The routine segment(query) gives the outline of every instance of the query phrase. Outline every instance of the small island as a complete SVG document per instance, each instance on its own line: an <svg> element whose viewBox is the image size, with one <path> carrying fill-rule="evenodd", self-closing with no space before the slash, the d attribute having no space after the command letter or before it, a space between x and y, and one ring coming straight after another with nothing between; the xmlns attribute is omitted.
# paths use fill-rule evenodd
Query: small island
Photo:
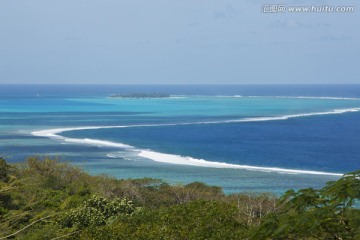
<svg viewBox="0 0 360 240"><path fill-rule="evenodd" d="M151 98L169 98L170 96L169 94L163 93L129 93L127 94L112 94L108 97L113 98L134 98L138 99Z"/></svg>

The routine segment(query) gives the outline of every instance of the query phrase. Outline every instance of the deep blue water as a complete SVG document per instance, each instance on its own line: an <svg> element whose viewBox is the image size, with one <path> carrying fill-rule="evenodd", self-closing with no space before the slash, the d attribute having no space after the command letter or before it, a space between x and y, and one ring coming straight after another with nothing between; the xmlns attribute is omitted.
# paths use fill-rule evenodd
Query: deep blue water
<svg viewBox="0 0 360 240"><path fill-rule="evenodd" d="M94 174L105 173L121 178L156 177L171 182L203 181L207 183L222 186L226 192L241 191L268 191L280 193L290 188L321 187L328 181L339 177L330 175L286 174L273 171L267 172L180 165L158 162L138 156L136 151L100 144L74 143L63 140L31 135L32 131L60 128L148 125L152 126L68 131L59 134L68 138L100 140L131 145L136 149L147 149L151 151L221 163L335 173L343 173L360 169L360 112L355 110L360 109L360 85L248 85L214 86L195 85L164 86L156 85L150 86L68 85L0 85L0 154L7 157L10 162L23 161L28 155L43 155L58 156L80 166ZM177 96L169 99L108 99L109 94L151 92L167 93ZM240 122L227 123L230 120L267 118L302 114L306 116L277 120ZM324 114L343 109L356 109L339 114Z"/></svg>
<svg viewBox="0 0 360 240"><path fill-rule="evenodd" d="M88 130L64 133L63 135L69 137L102 139L117 142L122 142L142 148L202 159L238 164L273 167L281 167L294 169L313 170L344 173L352 170L360 169L360 113L348 113L340 116L319 116L302 119L297 118L284 121L275 121L242 123L218 124L154 127L127 128L121 129L108 129Z"/></svg>

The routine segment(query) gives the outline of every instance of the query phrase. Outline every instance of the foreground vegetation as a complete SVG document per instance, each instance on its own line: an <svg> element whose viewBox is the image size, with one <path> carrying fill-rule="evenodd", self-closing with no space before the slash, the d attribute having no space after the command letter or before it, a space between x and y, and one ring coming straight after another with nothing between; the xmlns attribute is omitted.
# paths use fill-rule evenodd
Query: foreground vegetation
<svg viewBox="0 0 360 240"><path fill-rule="evenodd" d="M47 158L30 157L23 165L8 165L4 159L0 158L0 239L171 239L360 239L360 210L354 207L360 198L360 171L347 174L335 182L330 182L321 190L308 189L287 192L284 196L277 198L270 194L239 194L225 195L219 187L215 187L196 182L185 185L172 186L160 180L152 179L119 180L105 176L92 176L73 166Z"/></svg>

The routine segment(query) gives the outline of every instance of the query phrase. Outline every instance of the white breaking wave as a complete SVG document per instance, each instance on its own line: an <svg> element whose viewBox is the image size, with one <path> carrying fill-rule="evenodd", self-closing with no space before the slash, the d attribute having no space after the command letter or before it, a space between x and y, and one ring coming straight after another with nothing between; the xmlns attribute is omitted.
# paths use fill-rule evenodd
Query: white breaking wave
<svg viewBox="0 0 360 240"><path fill-rule="evenodd" d="M148 150L140 150L139 156L153 160L159 162L176 164L183 165L188 165L202 167L222 168L251 170L267 172L274 172L296 174L303 174L324 175L341 176L344 174L314 171L300 170L288 169L272 167L263 167L244 165L232 164L219 162L207 161L203 159L197 159L190 157L186 157L178 155L168 154L156 152Z"/></svg>
<svg viewBox="0 0 360 240"><path fill-rule="evenodd" d="M109 158L117 158L115 159L121 158L123 160L132 161L136 161L133 157L128 155L129 154L124 154L124 152L114 152L112 153L108 153L106 156Z"/></svg>
<svg viewBox="0 0 360 240"><path fill-rule="evenodd" d="M149 150L139 149L130 145L108 141L86 138L82 139L78 138L70 138L59 135L64 132L84 130L109 129L114 128L150 127L171 126L190 125L231 123L250 122L286 120L292 118L304 117L334 114L341 114L349 112L359 112L360 108L352 108L348 109L337 109L325 112L318 112L288 115L268 117L257 117L217 121L196 122L180 123L158 124L129 125L111 126L90 126L67 128L61 128L33 131L31 135L42 137L47 137L53 139L60 140L69 143L73 143L91 145L102 147L111 147L125 149L137 152L137 155L154 161L175 164L187 165L203 167L223 168L242 169L260 171L265 171L294 174L308 174L325 175L342 176L342 174L325 172L300 170L271 167L263 167L243 165L223 163L210 161L177 155L161 153Z"/></svg>
<svg viewBox="0 0 360 240"><path fill-rule="evenodd" d="M89 126L89 127L64 128L51 129L32 132L32 135L42 137L47 137L52 139L61 140L67 143L74 143L91 145L100 146L110 147L121 148L133 148L132 146L120 143L116 143L114 142L101 140L85 138L84 139L74 138L70 138L59 135L60 133L64 132L73 131L84 130L99 129L112 128L116 128L125 127L123 126L111 126L93 127Z"/></svg>
<svg viewBox="0 0 360 240"><path fill-rule="evenodd" d="M317 99L322 100L320 99L327 100L360 100L360 98L339 97L331 97L325 96L321 97L317 96L259 96L253 95L255 96L233 95L218 95L215 97L222 98L271 98L290 99Z"/></svg>
<svg viewBox="0 0 360 240"><path fill-rule="evenodd" d="M170 95L170 97L168 98L175 99L179 99L188 98L188 96L186 95Z"/></svg>
<svg viewBox="0 0 360 240"><path fill-rule="evenodd" d="M328 115L337 114L341 114L349 112L356 112L360 111L360 108L351 108L347 109L337 109L325 112L316 112L310 113L296 114L279 116L269 117L259 117L247 118L235 120L231 120L225 121L229 123L236 122L248 122L265 121L284 120L286 120L292 118L307 117L311 116Z"/></svg>
<svg viewBox="0 0 360 240"><path fill-rule="evenodd" d="M360 100L360 98L356 98L340 97L331 97L323 96L325 97L311 96L245 96L243 97L254 98L274 98L291 99L316 99L333 100ZM236 97L237 95L233 96Z"/></svg>

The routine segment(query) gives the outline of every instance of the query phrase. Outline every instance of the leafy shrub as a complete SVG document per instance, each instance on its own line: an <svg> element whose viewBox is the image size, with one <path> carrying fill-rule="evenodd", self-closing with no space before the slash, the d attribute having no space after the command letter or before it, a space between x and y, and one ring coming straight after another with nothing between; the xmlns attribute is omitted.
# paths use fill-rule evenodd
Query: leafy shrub
<svg viewBox="0 0 360 240"><path fill-rule="evenodd" d="M129 201L125 198L121 200L117 199L111 201L103 197L100 197L94 194L91 198L84 202L83 206L75 210L71 210L65 214L60 220L60 224L64 227L70 227L77 226L81 228L89 226L99 226L107 224L109 222L119 215L127 215L132 213L136 210L131 201Z"/></svg>
<svg viewBox="0 0 360 240"><path fill-rule="evenodd" d="M11 170L11 166L7 164L4 158L0 157L0 181L7 182L9 179L10 172Z"/></svg>
<svg viewBox="0 0 360 240"><path fill-rule="evenodd" d="M81 234L80 239L108 240L123 239L145 239L149 240L166 239L172 240L193 239L230 239L244 239L248 231L246 226L237 220L237 215L236 206L218 201L194 201L188 203L176 205L169 207L165 207L158 209L150 209L144 210L138 214L130 215L132 216L117 219L113 224L99 227L85 229Z"/></svg>

